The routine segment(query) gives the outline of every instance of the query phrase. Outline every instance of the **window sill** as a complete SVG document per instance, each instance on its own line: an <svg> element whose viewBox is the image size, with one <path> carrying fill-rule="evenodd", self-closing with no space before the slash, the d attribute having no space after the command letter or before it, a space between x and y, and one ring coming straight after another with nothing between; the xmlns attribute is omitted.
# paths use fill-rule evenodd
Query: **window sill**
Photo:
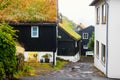
<svg viewBox="0 0 120 80"><path fill-rule="evenodd" d="M101 23L96 23L96 25L99 25Z"/></svg>
<svg viewBox="0 0 120 80"><path fill-rule="evenodd" d="M107 23L101 23L105 25Z"/></svg>
<svg viewBox="0 0 120 80"><path fill-rule="evenodd" d="M30 37L33 38L40 38L38 37Z"/></svg>

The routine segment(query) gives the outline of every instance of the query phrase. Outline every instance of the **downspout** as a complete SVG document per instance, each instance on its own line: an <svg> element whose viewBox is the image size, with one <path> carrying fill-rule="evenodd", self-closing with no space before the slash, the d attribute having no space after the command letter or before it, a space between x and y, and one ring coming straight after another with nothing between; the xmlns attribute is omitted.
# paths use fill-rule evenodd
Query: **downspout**
<svg viewBox="0 0 120 80"><path fill-rule="evenodd" d="M108 31L109 19L109 5L106 0L105 1L106 6L107 14L106 12L107 17L106 20L107 18L106 23L107 21L106 26L106 77L108 77L108 33L109 35Z"/></svg>
<svg viewBox="0 0 120 80"><path fill-rule="evenodd" d="M58 33L58 26L59 22L58 18L59 20L58 9L58 0L56 0L56 15L57 19L56 24L57 24L56 27L56 50L57 51L53 52L53 65L54 67L57 63L56 62L56 58L58 50L58 43L57 39Z"/></svg>

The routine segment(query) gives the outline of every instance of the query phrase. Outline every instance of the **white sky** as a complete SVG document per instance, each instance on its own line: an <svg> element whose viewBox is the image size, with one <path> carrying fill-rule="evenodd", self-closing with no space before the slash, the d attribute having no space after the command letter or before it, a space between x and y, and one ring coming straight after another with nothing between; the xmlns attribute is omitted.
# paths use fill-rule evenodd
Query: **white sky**
<svg viewBox="0 0 120 80"><path fill-rule="evenodd" d="M58 0L59 10L59 12L63 14L63 15L67 17L74 22L78 24L81 23L83 23L86 27L90 25L94 25L95 23L95 8L88 5L94 0Z"/></svg>

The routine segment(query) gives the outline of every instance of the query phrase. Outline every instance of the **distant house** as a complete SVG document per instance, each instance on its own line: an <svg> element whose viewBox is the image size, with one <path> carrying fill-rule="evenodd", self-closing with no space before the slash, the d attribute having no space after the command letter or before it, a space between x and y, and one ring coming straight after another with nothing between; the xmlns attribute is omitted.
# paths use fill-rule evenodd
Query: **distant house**
<svg viewBox="0 0 120 80"><path fill-rule="evenodd" d="M94 6L95 6L96 13L96 17L95 34L95 40L94 61L94 65L106 75L107 77L112 78L119 78L120 80L120 62L119 64L120 58L120 49L119 51L120 45L120 40L119 36L120 32L120 9L119 11L120 5L120 0L93 0L93 2L89 5Z"/></svg>
<svg viewBox="0 0 120 80"><path fill-rule="evenodd" d="M88 26L90 27L87 27L83 29L82 29L79 31L76 32L82 36L81 41L81 55L88 55L86 54L90 51L91 54L91 49L88 48L88 44L89 40L92 36L92 34L94 31L94 27L92 26Z"/></svg>
<svg viewBox="0 0 120 80"><path fill-rule="evenodd" d="M74 62L78 61L80 58L80 52L82 52L78 49L80 49L80 44L79 46L80 41L80 37L81 38L79 34L78 34L74 31L68 26L63 26L60 22L58 29L58 52L57 56L66 60L68 60Z"/></svg>
<svg viewBox="0 0 120 80"><path fill-rule="evenodd" d="M8 23L16 29L20 31L17 33L19 37L18 38L19 43L20 43L24 46L25 50L25 55L29 55L29 53L34 52L38 54L38 61L40 61L42 53L43 54L49 53L53 55L53 52L55 55L56 49L56 36L57 18L57 0L41 0L43 1L35 0L25 0L26 1L22 2L24 0L18 0L20 1L13 1L13 3L5 7L5 9L1 10L0 11L0 15L4 15L2 16L0 16L0 21L4 21ZM17 5L18 4L20 5Z"/></svg>

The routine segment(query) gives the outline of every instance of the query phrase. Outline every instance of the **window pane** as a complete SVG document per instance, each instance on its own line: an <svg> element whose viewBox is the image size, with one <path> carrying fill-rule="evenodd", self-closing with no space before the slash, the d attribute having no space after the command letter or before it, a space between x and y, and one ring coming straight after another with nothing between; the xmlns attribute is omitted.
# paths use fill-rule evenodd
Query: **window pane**
<svg viewBox="0 0 120 80"><path fill-rule="evenodd" d="M98 6L97 11L97 18L96 21L98 25L100 21L100 8Z"/></svg>
<svg viewBox="0 0 120 80"><path fill-rule="evenodd" d="M83 33L83 39L88 39L88 33Z"/></svg>
<svg viewBox="0 0 120 80"><path fill-rule="evenodd" d="M105 24L106 22L106 16L107 18L106 13L106 5L104 5L106 4L102 5L102 23Z"/></svg>
<svg viewBox="0 0 120 80"><path fill-rule="evenodd" d="M105 62L105 46L106 45L102 44L101 51L101 59L104 64Z"/></svg>
<svg viewBox="0 0 120 80"><path fill-rule="evenodd" d="M96 41L96 55L99 59L99 41Z"/></svg>
<svg viewBox="0 0 120 80"><path fill-rule="evenodd" d="M39 37L38 33L39 34L38 26L34 26L32 27L31 28L31 37L37 37L35 38Z"/></svg>
<svg viewBox="0 0 120 80"><path fill-rule="evenodd" d="M33 27L33 31L37 31L37 27Z"/></svg>
<svg viewBox="0 0 120 80"><path fill-rule="evenodd" d="M37 32L33 32L33 36L37 36Z"/></svg>

